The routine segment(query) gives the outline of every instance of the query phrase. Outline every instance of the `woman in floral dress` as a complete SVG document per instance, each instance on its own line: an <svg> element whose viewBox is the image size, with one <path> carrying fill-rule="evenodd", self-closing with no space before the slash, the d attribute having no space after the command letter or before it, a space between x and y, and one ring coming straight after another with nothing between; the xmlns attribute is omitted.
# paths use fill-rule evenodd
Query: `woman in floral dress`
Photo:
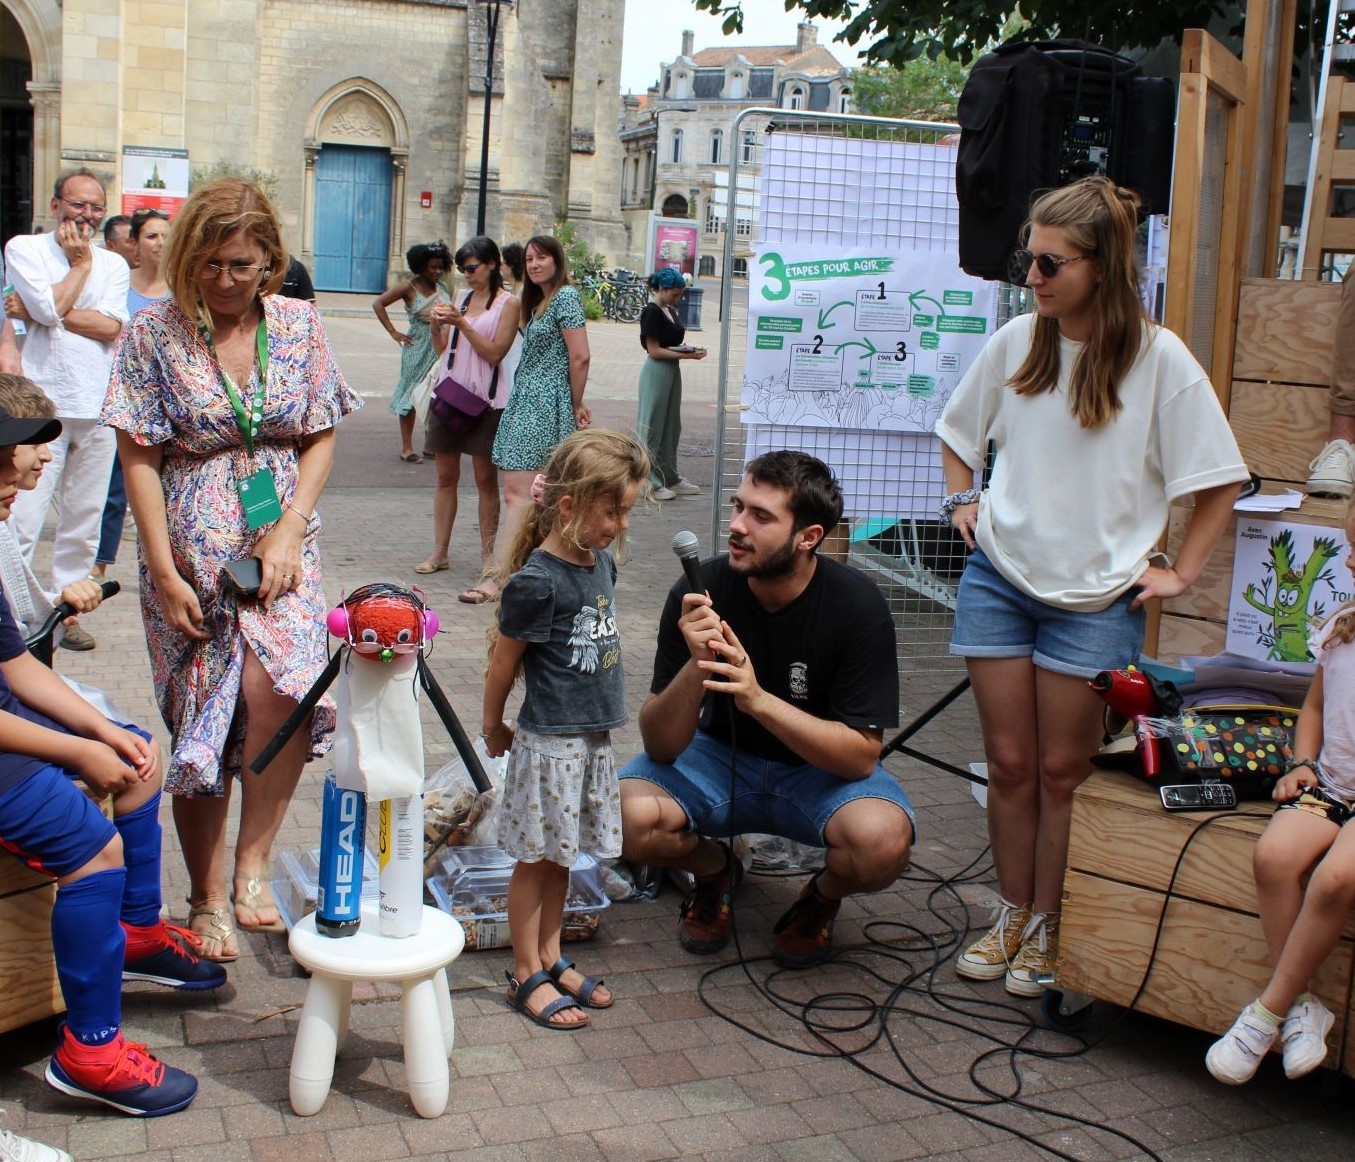
<svg viewBox="0 0 1355 1162"><path fill-rule="evenodd" d="M422 463L422 458L413 448L415 407L411 397L414 389L426 375L437 357L432 341L432 321L434 308L452 301L443 281L453 263L451 253L443 242L415 244L407 251L406 258L412 277L402 281L382 294L373 304L373 310L390 336L402 347L400 376L387 410L398 417L402 445L401 460L413 464ZM399 332L391 322L386 308L397 301L404 301L408 322L406 333Z"/></svg>
<svg viewBox="0 0 1355 1162"><path fill-rule="evenodd" d="M203 954L226 961L239 955L234 929L277 930L280 920L268 884L271 847L306 760L327 751L334 722L333 705L322 702L262 775L242 778L240 827L235 851L232 916L226 878L226 826L232 782L268 742L321 674L327 659L316 506L332 466L335 425L360 405L337 369L322 326L311 304L274 295L288 268L276 212L257 186L227 178L197 190L176 217L165 261L172 298L139 312L122 337L103 411L102 422L115 427L138 532L142 609L160 708L174 739L166 782L190 879L190 927L204 939ZM239 596L222 583L222 566L251 555L261 561L258 597Z"/></svg>
<svg viewBox="0 0 1355 1162"><path fill-rule="evenodd" d="M524 259L527 279L522 292L523 343L512 392L494 441L492 460L504 472L505 516L500 527L515 529L524 505L530 502L530 485L556 445L574 430L589 427L592 415L583 401L590 359L584 310L577 290L568 283L568 269L563 249L554 236L536 235L525 244ZM493 572L475 590L492 597L504 564L503 555L511 536L501 539Z"/></svg>

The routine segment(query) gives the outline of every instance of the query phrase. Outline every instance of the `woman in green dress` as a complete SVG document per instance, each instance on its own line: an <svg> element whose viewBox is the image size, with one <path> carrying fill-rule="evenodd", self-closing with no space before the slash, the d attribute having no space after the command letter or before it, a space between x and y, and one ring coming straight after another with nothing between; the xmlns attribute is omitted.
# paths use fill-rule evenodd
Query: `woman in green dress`
<svg viewBox="0 0 1355 1162"><path fill-rule="evenodd" d="M531 483L556 445L577 428L587 428L592 415L583 401L590 359L583 306L577 290L569 284L569 274L564 252L558 240L548 235L533 236L524 247L525 282L522 293L523 343L512 391L494 442L492 460L503 471L506 512L503 527L513 530L530 498ZM493 595L502 553L513 537L501 537L494 576L478 585L478 592Z"/></svg>
<svg viewBox="0 0 1355 1162"><path fill-rule="evenodd" d="M387 290L373 303L373 310L390 336L402 347L400 377L387 410L399 417L402 462L420 464L423 458L413 449L415 409L412 397L413 390L428 372L437 356L432 344L431 324L433 308L452 301L442 281L451 267L452 259L448 246L440 242L417 244L407 251L406 257L411 276ZM387 307L402 299L409 319L406 333L398 331L388 316Z"/></svg>

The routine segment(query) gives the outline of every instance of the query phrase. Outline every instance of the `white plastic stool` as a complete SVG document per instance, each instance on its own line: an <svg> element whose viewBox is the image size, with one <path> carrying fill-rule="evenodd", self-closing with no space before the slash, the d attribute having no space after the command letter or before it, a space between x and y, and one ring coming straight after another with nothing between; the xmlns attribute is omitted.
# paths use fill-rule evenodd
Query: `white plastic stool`
<svg viewBox="0 0 1355 1162"><path fill-rule="evenodd" d="M431 907L424 907L420 934L405 938L386 938L379 935L379 918L374 907L363 907L360 930L352 937L333 939L317 932L313 912L297 924L290 933L289 948L295 960L312 973L294 1047L290 1070L289 1096L295 1114L306 1117L320 1112L331 1088L337 1052L342 1048L348 1029L354 981L399 981L402 985L401 1009L406 1078L413 1105L420 1117L435 1118L445 1112L449 1090L449 1057L453 1047L454 1027L446 968L464 949L464 931L456 919Z"/></svg>

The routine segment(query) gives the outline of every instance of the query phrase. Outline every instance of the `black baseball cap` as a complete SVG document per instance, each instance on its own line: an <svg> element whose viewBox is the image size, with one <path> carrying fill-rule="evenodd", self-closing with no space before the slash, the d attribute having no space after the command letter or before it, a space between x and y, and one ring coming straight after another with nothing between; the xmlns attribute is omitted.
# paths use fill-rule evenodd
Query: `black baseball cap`
<svg viewBox="0 0 1355 1162"><path fill-rule="evenodd" d="M50 442L59 437L62 431L62 423L56 418L16 418L0 406L0 446L41 444Z"/></svg>

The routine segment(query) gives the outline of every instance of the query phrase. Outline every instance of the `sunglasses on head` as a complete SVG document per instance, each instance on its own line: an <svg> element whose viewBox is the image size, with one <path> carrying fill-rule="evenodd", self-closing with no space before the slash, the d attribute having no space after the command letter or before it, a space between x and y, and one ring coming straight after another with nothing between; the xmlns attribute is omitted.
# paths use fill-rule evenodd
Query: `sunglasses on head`
<svg viewBox="0 0 1355 1162"><path fill-rule="evenodd" d="M458 273L468 276L473 274L484 264L480 263L470 263L457 266Z"/></svg>
<svg viewBox="0 0 1355 1162"><path fill-rule="evenodd" d="M1048 253L1035 254L1026 248L1013 252L1009 266L1010 281L1017 285L1024 285L1032 264L1038 269L1042 277L1049 279L1055 278L1065 265L1084 259L1086 255L1068 256L1060 256Z"/></svg>

